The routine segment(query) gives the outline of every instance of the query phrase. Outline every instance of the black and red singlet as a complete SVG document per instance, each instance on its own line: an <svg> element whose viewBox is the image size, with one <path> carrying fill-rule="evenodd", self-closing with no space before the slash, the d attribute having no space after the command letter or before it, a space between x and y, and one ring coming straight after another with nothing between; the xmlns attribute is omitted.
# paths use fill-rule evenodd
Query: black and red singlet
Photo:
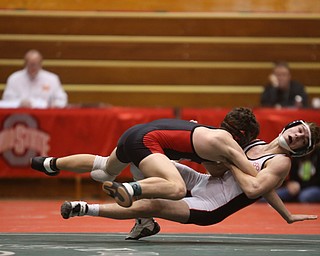
<svg viewBox="0 0 320 256"><path fill-rule="evenodd" d="M128 129L119 139L116 153L119 160L125 163L133 162L137 166L139 166L140 161L149 155L155 153L161 153L165 155L171 160L188 159L192 161L200 163L207 160L198 156L194 149L192 137L195 128L200 127L206 127L212 129L217 129L215 128L184 120L174 119L160 119L144 124L138 124Z"/></svg>

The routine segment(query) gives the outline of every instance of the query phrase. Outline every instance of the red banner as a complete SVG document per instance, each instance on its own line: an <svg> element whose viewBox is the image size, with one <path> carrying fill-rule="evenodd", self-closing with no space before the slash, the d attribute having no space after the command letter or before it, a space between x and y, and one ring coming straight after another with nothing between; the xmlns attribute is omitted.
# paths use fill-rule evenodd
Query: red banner
<svg viewBox="0 0 320 256"><path fill-rule="evenodd" d="M117 141L124 131L135 124L148 122L156 119L165 118L173 118L173 113L172 109L154 109L132 108L99 108L95 109L62 109L34 110L22 109L8 110L0 109L0 177L14 177L33 176L37 177L45 175L30 169L30 158L37 155L49 156L53 156L57 157L81 153L88 153L101 155L105 156L110 154L116 145ZM66 177L74 173L62 172L61 175Z"/></svg>

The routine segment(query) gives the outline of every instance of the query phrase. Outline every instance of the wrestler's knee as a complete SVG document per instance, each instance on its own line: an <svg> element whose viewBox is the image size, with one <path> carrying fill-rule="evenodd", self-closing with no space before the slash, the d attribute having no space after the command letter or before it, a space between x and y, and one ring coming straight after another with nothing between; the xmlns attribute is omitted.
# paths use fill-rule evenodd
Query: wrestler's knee
<svg viewBox="0 0 320 256"><path fill-rule="evenodd" d="M153 200L147 199L141 199L133 203L137 206L132 208L131 207L131 211L134 211L137 215L142 216L149 217L147 216L152 216L161 210L161 204L159 204L158 199L151 199Z"/></svg>
<svg viewBox="0 0 320 256"><path fill-rule="evenodd" d="M171 187L170 192L171 190L171 194L170 198L174 200L179 200L185 197L185 196L187 192L185 184L182 182L175 182L170 184Z"/></svg>

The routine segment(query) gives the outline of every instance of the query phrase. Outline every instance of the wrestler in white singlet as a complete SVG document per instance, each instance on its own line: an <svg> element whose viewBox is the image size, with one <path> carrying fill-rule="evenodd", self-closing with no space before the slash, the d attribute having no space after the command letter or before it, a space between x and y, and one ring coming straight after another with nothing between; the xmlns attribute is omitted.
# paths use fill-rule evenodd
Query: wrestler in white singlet
<svg viewBox="0 0 320 256"><path fill-rule="evenodd" d="M260 198L254 199L249 199L243 192L233 176L231 172L227 171L222 177L217 178L210 175L197 172L187 166L179 164L176 164L186 184L187 190L190 192L191 196L183 199L188 205L190 210L190 216L187 224L210 225L217 223L221 221L235 212L257 201ZM270 154L253 159L248 158L250 162L254 165L258 172L264 168L264 164L270 159L277 155L275 154ZM259 140L251 143L244 149L245 154L252 148L258 145L268 144L266 142Z"/></svg>

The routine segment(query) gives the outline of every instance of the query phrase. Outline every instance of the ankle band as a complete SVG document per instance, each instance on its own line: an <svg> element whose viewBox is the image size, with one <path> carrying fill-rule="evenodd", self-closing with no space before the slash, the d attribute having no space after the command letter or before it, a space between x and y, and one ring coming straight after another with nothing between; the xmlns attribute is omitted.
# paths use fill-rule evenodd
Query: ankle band
<svg viewBox="0 0 320 256"><path fill-rule="evenodd" d="M131 182L129 183L133 189L134 193L134 196L140 196L142 194L142 190L140 184L137 182Z"/></svg>

